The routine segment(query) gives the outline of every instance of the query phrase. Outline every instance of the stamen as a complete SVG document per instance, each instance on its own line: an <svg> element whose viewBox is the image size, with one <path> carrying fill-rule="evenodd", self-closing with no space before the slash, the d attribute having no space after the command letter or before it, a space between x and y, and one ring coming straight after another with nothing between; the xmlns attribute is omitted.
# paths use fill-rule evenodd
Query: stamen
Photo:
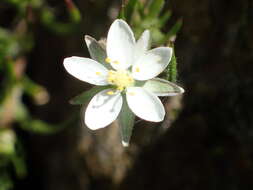
<svg viewBox="0 0 253 190"><path fill-rule="evenodd" d="M129 76L128 81L132 83L133 82L134 82L133 78L130 78Z"/></svg>
<svg viewBox="0 0 253 190"><path fill-rule="evenodd" d="M116 88L120 91L123 91L124 89L124 87L122 86L120 86Z"/></svg>
<svg viewBox="0 0 253 190"><path fill-rule="evenodd" d="M96 75L101 75L101 72L96 72Z"/></svg>
<svg viewBox="0 0 253 190"><path fill-rule="evenodd" d="M140 72L140 68L138 67L136 67L135 71L138 72Z"/></svg>
<svg viewBox="0 0 253 190"><path fill-rule="evenodd" d="M133 85L134 84L134 80L128 71L124 70L120 70L116 71L110 70L108 73L107 80L109 83L115 86L117 90L121 91L125 90L125 88Z"/></svg>
<svg viewBox="0 0 253 190"><path fill-rule="evenodd" d="M112 61L108 56L105 60L106 63L111 63Z"/></svg>
<svg viewBox="0 0 253 190"><path fill-rule="evenodd" d="M108 91L107 94L110 95L114 95L116 93L112 91Z"/></svg>
<svg viewBox="0 0 253 190"><path fill-rule="evenodd" d="M112 63L116 64L119 64L119 61L115 61Z"/></svg>

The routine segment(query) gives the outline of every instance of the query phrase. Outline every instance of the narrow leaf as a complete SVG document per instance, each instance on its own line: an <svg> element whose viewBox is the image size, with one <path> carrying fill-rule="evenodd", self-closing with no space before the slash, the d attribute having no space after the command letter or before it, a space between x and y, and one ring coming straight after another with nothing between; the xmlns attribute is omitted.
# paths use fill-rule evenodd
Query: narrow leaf
<svg viewBox="0 0 253 190"><path fill-rule="evenodd" d="M125 8L126 4L125 5L125 0L120 0L122 1L121 5L121 9L119 13L118 18L121 19L126 20L125 12Z"/></svg>
<svg viewBox="0 0 253 190"><path fill-rule="evenodd" d="M122 141L123 146L127 147L129 144L131 138L132 132L134 125L135 116L130 109L128 105L126 100L126 96L124 94L123 96L123 103L121 111L118 117L118 122L120 129L121 133Z"/></svg>
<svg viewBox="0 0 253 190"><path fill-rule="evenodd" d="M135 10L138 0L129 0L125 8L125 16L127 21L130 22L131 22L133 14L134 14Z"/></svg>
<svg viewBox="0 0 253 190"><path fill-rule="evenodd" d="M164 0L152 0L149 6L149 12L147 16L150 17L154 18L157 17L158 17L164 6L165 2Z"/></svg>
<svg viewBox="0 0 253 190"><path fill-rule="evenodd" d="M167 71L167 79L172 82L176 82L177 80L177 60L175 54L175 48L173 48L173 53L172 58Z"/></svg>
<svg viewBox="0 0 253 190"><path fill-rule="evenodd" d="M173 36L177 36L176 35L179 31L181 28L183 24L183 20L181 19L179 20L174 24L170 30L166 35L166 38L167 40Z"/></svg>
<svg viewBox="0 0 253 190"><path fill-rule="evenodd" d="M20 121L20 126L23 130L27 130L27 131L39 134L52 134L58 131L60 127L57 125L51 125L41 120L38 120L29 119L25 120L24 119L21 123Z"/></svg>
<svg viewBox="0 0 253 190"><path fill-rule="evenodd" d="M170 18L172 14L173 13L169 10L170 11L167 11L163 14L159 20L160 27L163 27L167 22Z"/></svg>
<svg viewBox="0 0 253 190"><path fill-rule="evenodd" d="M84 92L70 100L70 104L75 105L80 105L84 104L88 101L91 100L92 97L99 92L103 90L108 88L108 86L96 86L94 87L89 90Z"/></svg>

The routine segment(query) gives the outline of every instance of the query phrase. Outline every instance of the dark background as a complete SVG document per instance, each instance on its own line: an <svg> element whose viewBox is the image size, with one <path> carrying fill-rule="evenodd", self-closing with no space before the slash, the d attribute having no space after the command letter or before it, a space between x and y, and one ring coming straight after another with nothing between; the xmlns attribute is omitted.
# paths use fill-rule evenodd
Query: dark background
<svg viewBox="0 0 253 190"><path fill-rule="evenodd" d="M59 190L112 189L159 189L182 190L201 190L205 189L216 190L253 190L253 113L252 109L253 87L253 0L238 1L234 0L172 0L166 3L165 9L172 9L173 15L167 28L179 18L183 18L183 26L178 34L175 46L177 54L179 75L178 83L182 85L186 91L182 99L178 100L182 104L181 111L176 120L171 126L166 120L162 125L171 127L163 133L157 129L160 125L141 122L136 124L131 146L126 149L122 148L118 136L118 131L113 126L97 131L89 131L86 127L81 126L78 119L70 126L53 135L48 136L29 133L17 128L17 133L22 136L22 140L26 151L26 158L28 169L28 176L24 179L15 179L15 189ZM104 0L94 1L76 0L76 4L82 13L83 19L77 30L71 34L62 36L52 33L44 27L39 22L35 22L32 28L34 33L35 45L31 52L27 55L28 62L27 73L34 80L47 88L51 96L50 102L42 107L35 106L28 102L29 108L34 116L52 123L58 123L69 117L74 113L79 114L80 106L72 106L67 103L70 98L91 87L71 77L64 69L62 63L65 57L75 55L89 57L84 41L84 34L89 34L96 38L105 37L108 29L113 19L108 16L111 10L119 7L119 1ZM54 0L47 2L59 11L59 15L64 21L64 1ZM1 12L1 17L11 20L11 15L15 13L8 9L8 14ZM173 101L169 99L167 104Z"/></svg>

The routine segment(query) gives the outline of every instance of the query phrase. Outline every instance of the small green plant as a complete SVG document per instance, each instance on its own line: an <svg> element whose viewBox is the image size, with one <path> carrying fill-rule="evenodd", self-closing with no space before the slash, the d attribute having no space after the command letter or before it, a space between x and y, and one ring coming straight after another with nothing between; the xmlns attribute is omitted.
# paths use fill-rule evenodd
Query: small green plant
<svg viewBox="0 0 253 190"><path fill-rule="evenodd" d="M25 71L25 68L28 62L25 55L33 49L35 42L33 38L33 25L34 19L38 22L42 23L45 28L58 34L66 34L74 31L80 22L81 16L77 8L71 0L66 0L66 8L69 14L69 21L65 22L59 21L54 13L54 9L49 6L44 0L5 0L0 2L4 6L0 6L0 11L6 7L6 5L15 11L14 16L9 26L0 26L0 113L0 190L7 190L12 189L13 185L12 178L10 173L15 173L17 178L23 178L26 176L25 151L23 148L21 138L16 134L13 125L17 126L31 133L34 133L48 135L58 131L67 125L64 121L62 124L54 125L48 124L47 122L34 118L25 104L23 103L22 98L24 94L28 96L33 100L36 105L44 104L49 100L49 95L46 89L29 78Z"/></svg>

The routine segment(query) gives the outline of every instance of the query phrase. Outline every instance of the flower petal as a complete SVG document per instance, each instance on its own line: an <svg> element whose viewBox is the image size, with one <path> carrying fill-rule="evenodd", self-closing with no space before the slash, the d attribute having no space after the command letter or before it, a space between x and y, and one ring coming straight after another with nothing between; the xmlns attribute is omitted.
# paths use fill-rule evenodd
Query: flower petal
<svg viewBox="0 0 253 190"><path fill-rule="evenodd" d="M134 64L132 69L133 77L138 80L147 80L155 77L161 73L168 65L171 59L172 55L172 48L166 47L160 47L151 50L138 59L138 61Z"/></svg>
<svg viewBox="0 0 253 190"><path fill-rule="evenodd" d="M154 78L154 79L149 80L144 84L143 88L153 93L158 96L173 96L178 95L184 93L184 89L173 83L163 79L158 78Z"/></svg>
<svg viewBox="0 0 253 190"><path fill-rule="evenodd" d="M104 66L93 60L88 58L77 57L73 56L74 57L69 57L64 59L64 66L68 73L69 73L80 80L90 83L91 84L104 86L102 85L108 85L107 79L108 71Z"/></svg>
<svg viewBox="0 0 253 190"><path fill-rule="evenodd" d="M108 89L100 92L93 97L87 107L85 114L85 123L90 129L94 130L98 129L103 128L112 123L116 119L120 112L123 103L121 94L119 92L111 95L107 93L114 90L110 89Z"/></svg>
<svg viewBox="0 0 253 190"><path fill-rule="evenodd" d="M117 70L124 69L126 69L131 66L133 59L133 53L134 49L135 41L134 35L131 29L126 22L120 19L118 19L114 21L109 30L107 38L107 55L111 62L112 67Z"/></svg>
<svg viewBox="0 0 253 190"><path fill-rule="evenodd" d="M159 98L150 92L140 87L130 87L128 88L127 89L127 101L130 108L133 112L134 114L143 119L149 121L155 122L159 122L163 120L165 115L165 112L164 107Z"/></svg>
<svg viewBox="0 0 253 190"><path fill-rule="evenodd" d="M111 68L110 64L106 63L105 61L106 57L107 59L106 48L101 45L101 43L100 43L95 39L90 36L86 35L85 36L85 41L89 51L91 58L96 61L100 63L108 69L112 69Z"/></svg>
<svg viewBox="0 0 253 190"><path fill-rule="evenodd" d="M148 50L150 43L150 32L149 30L145 30L137 42L135 46L134 56L134 60L136 61Z"/></svg>

